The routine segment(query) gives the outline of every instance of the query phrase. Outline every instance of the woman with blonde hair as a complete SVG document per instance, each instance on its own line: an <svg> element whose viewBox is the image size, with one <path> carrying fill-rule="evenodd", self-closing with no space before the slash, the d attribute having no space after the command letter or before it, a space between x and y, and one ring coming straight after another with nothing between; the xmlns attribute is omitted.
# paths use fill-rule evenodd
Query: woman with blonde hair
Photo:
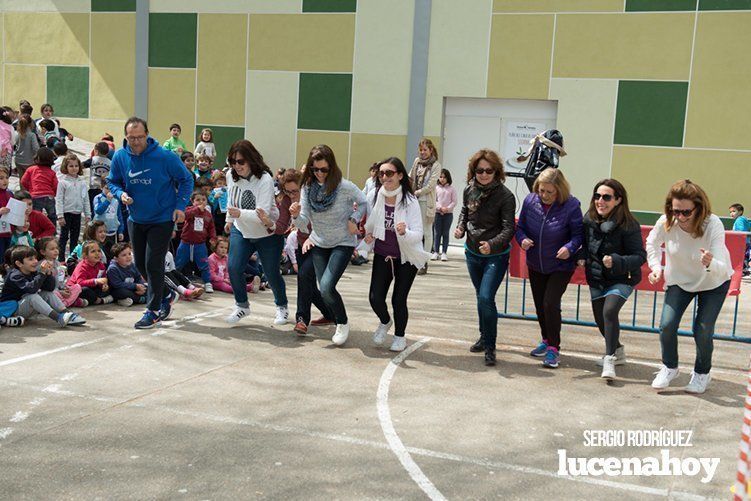
<svg viewBox="0 0 751 501"><path fill-rule="evenodd" d="M419 155L414 161L409 176L415 195L418 200L422 217L423 228L431 229L435 216L436 194L436 186L441 170L441 166L437 159L439 153L431 140L423 137L418 144ZM433 245L433 236L431 231L424 231L424 250L431 252ZM417 272L421 275L427 273L427 263Z"/></svg>
<svg viewBox="0 0 751 501"><path fill-rule="evenodd" d="M469 161L467 177L468 184L463 193L463 202L454 236L458 239L466 236L465 255L468 270L476 293L481 338L470 348L471 352L485 352L485 365L492 366L496 361L496 345L498 317L495 296L498 289L508 268L510 245L514 232L515 198L509 189L504 185L505 177L502 160L495 151L483 149L473 155Z"/></svg>
<svg viewBox="0 0 751 501"><path fill-rule="evenodd" d="M526 255L530 285L543 340L529 354L543 359L543 366L557 369L560 359L561 301L576 266L575 257L582 243L582 214L579 200L571 195L568 181L560 170L547 167L535 181L532 192L524 200L517 225L516 238Z"/></svg>
<svg viewBox="0 0 751 501"><path fill-rule="evenodd" d="M684 388L687 393L704 393L710 381L714 326L728 291L733 272L729 252L725 244L725 229L718 216L712 214L709 200L703 189L689 180L682 180L675 183L668 192L664 207L664 214L658 220L647 238L646 245L648 261L651 272L649 279L652 284L657 283L664 275L666 289L660 325L660 338L663 366L651 383L654 389L666 389L679 372L678 364L677 331L686 308L698 297L698 305L693 323L693 335L696 345L695 363L689 384ZM660 247L665 244L665 266L662 265L662 253Z"/></svg>

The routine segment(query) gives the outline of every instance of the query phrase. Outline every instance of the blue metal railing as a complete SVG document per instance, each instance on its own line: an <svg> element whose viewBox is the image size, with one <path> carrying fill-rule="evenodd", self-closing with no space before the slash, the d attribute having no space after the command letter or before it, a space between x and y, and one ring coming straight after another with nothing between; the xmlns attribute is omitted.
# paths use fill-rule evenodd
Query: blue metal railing
<svg viewBox="0 0 751 501"><path fill-rule="evenodd" d="M651 308L651 325L637 324L637 309L640 304L638 300L639 291L635 290L631 299L632 307L631 323L620 323L621 330L659 333L659 328L656 324L656 316L658 304L658 292L653 292L653 298ZM528 320L537 320L537 315L526 314L526 279L521 280L521 302L520 313L509 312L509 274L505 278L503 311L498 313L498 318L506 318ZM739 300L739 295L734 295L734 301L731 333L721 333L715 332L713 336L714 339L751 343L751 337L737 335ZM596 322L580 319L581 293L582 285L577 285L575 313L574 319L563 315L562 322L566 324L596 327ZM692 330L678 329L678 335L693 337ZM697 301L695 298L693 305L692 318L696 317ZM723 310L727 307L728 300L726 300ZM590 300L587 294L587 303Z"/></svg>

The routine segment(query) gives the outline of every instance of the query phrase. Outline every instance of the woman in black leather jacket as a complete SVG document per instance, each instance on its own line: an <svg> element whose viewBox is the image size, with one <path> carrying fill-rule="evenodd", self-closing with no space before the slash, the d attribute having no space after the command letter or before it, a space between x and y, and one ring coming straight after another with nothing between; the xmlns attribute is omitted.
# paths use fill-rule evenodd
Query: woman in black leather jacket
<svg viewBox="0 0 751 501"><path fill-rule="evenodd" d="M584 265L591 295L593 312L598 327L606 342L606 353L602 360L602 378L615 379L615 365L625 364L624 346L619 343L619 313L634 288L641 281L641 267L647 260L639 224L629 210L626 190L618 180L606 179L595 184L589 210L584 217L584 237L579 265Z"/></svg>
<svg viewBox="0 0 751 501"><path fill-rule="evenodd" d="M507 270L509 262L510 242L514 234L515 197L504 184L505 176L502 160L495 151L484 149L477 152L469 161L467 179L468 185L463 192L463 203L454 236L459 240L466 235L465 256L469 273L476 292L481 337L469 350L473 352L485 352L485 364L489 366L495 365L496 359L495 354L498 318L495 296Z"/></svg>

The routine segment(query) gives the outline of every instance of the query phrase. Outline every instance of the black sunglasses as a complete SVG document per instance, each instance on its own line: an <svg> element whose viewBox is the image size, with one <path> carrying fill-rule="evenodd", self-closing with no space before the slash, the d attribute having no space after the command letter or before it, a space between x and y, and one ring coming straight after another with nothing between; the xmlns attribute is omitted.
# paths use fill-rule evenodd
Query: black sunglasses
<svg viewBox="0 0 751 501"><path fill-rule="evenodd" d="M229 165L234 165L236 164L242 166L243 166L249 163L246 160L242 159L237 159L229 158L228 161Z"/></svg>
<svg viewBox="0 0 751 501"><path fill-rule="evenodd" d="M379 170L378 174L382 179L385 175L385 177L390 178L394 176L397 172L396 170L392 170L388 169L389 170Z"/></svg>
<svg viewBox="0 0 751 501"><path fill-rule="evenodd" d="M692 214L696 207L693 207L695 208L682 210L678 209L671 209L670 212L675 216L679 216L688 217Z"/></svg>
<svg viewBox="0 0 751 501"><path fill-rule="evenodd" d="M329 172L329 168L327 167L312 167L311 169L313 173L319 172L323 173L327 173Z"/></svg>
<svg viewBox="0 0 751 501"><path fill-rule="evenodd" d="M476 174L492 174L494 173L494 169L490 168L477 168L475 171Z"/></svg>
<svg viewBox="0 0 751 501"><path fill-rule="evenodd" d="M593 200L597 201L601 199L606 202L611 202L609 201L613 200L614 196L610 194L606 194L594 193L593 196Z"/></svg>

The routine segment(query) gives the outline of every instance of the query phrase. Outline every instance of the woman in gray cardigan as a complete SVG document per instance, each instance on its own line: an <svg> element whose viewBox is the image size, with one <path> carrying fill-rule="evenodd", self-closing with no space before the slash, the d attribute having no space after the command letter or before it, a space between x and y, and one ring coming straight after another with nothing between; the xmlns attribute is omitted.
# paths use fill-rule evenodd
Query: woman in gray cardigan
<svg viewBox="0 0 751 501"><path fill-rule="evenodd" d="M312 252L312 258L323 301L333 312L337 326L332 341L337 345L342 345L346 342L349 332L347 313L341 297L337 291L336 286L352 256L356 243L357 224L368 209L365 196L357 186L342 177L342 173L336 162L334 154L328 145L318 145L311 150L305 166L301 182L302 187L301 200L291 205L289 210L296 228L306 228L311 223L312 229L309 237L301 248L303 253Z"/></svg>

